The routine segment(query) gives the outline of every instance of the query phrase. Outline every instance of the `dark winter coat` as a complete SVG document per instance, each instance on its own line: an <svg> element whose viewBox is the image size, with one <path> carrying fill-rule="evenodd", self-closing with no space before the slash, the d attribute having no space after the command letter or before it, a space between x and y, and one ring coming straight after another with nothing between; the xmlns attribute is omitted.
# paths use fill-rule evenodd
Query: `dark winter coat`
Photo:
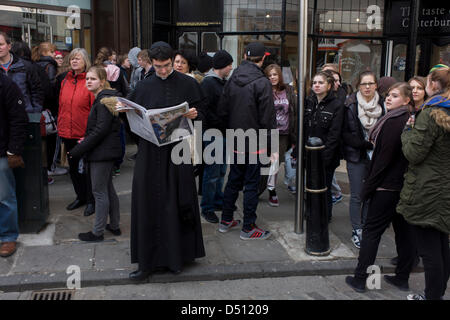
<svg viewBox="0 0 450 320"><path fill-rule="evenodd" d="M0 72L7 75L10 79L14 81L22 92L26 111L29 113L39 113L43 110L44 94L41 85L39 76L32 63L11 54L13 58L12 64L7 72L2 68L0 68Z"/></svg>
<svg viewBox="0 0 450 320"><path fill-rule="evenodd" d="M318 102L317 96L314 94L306 98L305 105L305 121L304 119L305 141L310 137L317 137L321 139L325 146L323 153L323 159L326 167L336 167L339 165L340 157L340 146L341 136L344 114L344 109L334 92L330 91L326 97L322 101Z"/></svg>
<svg viewBox="0 0 450 320"><path fill-rule="evenodd" d="M5 157L8 151L14 154L21 155L27 138L28 116L25 110L25 106L23 96L20 90L16 84L3 74L0 74L0 153L0 157Z"/></svg>
<svg viewBox="0 0 450 320"><path fill-rule="evenodd" d="M404 216L405 220L410 224L425 227L431 227L445 233L450 234L450 114L450 102L439 95L429 101L417 117L413 130L406 130L402 136L403 152L409 163L408 169L405 175L405 183L400 195L400 201L397 207L397 211Z"/></svg>
<svg viewBox="0 0 450 320"><path fill-rule="evenodd" d="M58 135L63 138L70 139L79 139L85 136L87 122L92 105L95 99L94 95L86 88L86 73L81 73L77 75L72 71L69 71L66 75L63 81L62 80L59 96L58 131Z"/></svg>
<svg viewBox="0 0 450 320"><path fill-rule="evenodd" d="M141 138L134 170L131 215L131 263L139 263L139 269L145 271L153 271L160 267L166 267L173 271L181 270L184 264L205 255L201 226L198 200L192 163L175 165L172 159L172 149L185 141L159 147ZM130 96L131 100L149 109L162 108L188 102L191 108L195 107L200 111L204 109L205 100L200 87L196 80L184 74L174 71L164 80L154 75L147 79L140 81Z"/></svg>
<svg viewBox="0 0 450 320"><path fill-rule="evenodd" d="M344 160L352 162L359 162L363 160L368 160L367 151L373 149L373 144L365 139L363 128L358 116L358 108L357 93L354 93L349 96L345 103L345 111L342 133ZM380 95L379 105L383 106L382 109L382 114L380 118L385 115L384 101Z"/></svg>
<svg viewBox="0 0 450 320"><path fill-rule="evenodd" d="M44 92L44 98L43 107L50 110L54 116L58 111L58 92L56 92L56 76L58 67L56 61L52 58L48 56L41 56L40 60L36 62L36 64L39 74L42 88Z"/></svg>
<svg viewBox="0 0 450 320"><path fill-rule="evenodd" d="M56 81L56 79L58 67L57 63L52 57L48 56L41 56L39 61L35 63L44 69L49 78L50 82L54 85Z"/></svg>
<svg viewBox="0 0 450 320"><path fill-rule="evenodd" d="M118 93L114 90L104 90L97 95L89 115L85 137L83 141L77 145L70 151L70 155L76 158L80 158L85 155L88 162L114 161L121 158L122 152L120 137L120 125L119 114L115 109L117 102L116 97Z"/></svg>
<svg viewBox="0 0 450 320"><path fill-rule="evenodd" d="M270 82L266 77L261 69L254 63L244 60L240 66L235 70L225 86L223 95L219 107L218 114L225 122L227 129L242 129L245 131L249 129L276 129L276 117L272 92L272 87Z"/></svg>
<svg viewBox="0 0 450 320"><path fill-rule="evenodd" d="M219 129L225 135L225 124L222 120L218 114L218 105L223 92L224 87L226 83L226 80L221 78L212 70L207 73L205 77L201 83L201 87L206 99L205 120L203 123L203 130L212 129Z"/></svg>
<svg viewBox="0 0 450 320"><path fill-rule="evenodd" d="M409 117L409 113L407 113L389 119L384 123L378 136L372 159L369 166L368 176L365 180L361 196L362 201L367 200L376 192L377 188L381 188L396 191L400 191L403 186L404 176L408 163L401 150L402 146L401 137L402 132Z"/></svg>

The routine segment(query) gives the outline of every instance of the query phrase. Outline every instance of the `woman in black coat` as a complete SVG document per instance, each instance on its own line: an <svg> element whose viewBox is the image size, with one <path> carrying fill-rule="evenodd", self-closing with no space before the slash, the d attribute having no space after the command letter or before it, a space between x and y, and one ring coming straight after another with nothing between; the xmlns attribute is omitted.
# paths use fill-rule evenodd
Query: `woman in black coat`
<svg viewBox="0 0 450 320"><path fill-rule="evenodd" d="M403 216L396 212L396 207L399 200L408 163L402 152L401 135L412 110L414 104L411 87L406 83L397 83L389 89L386 99L387 114L378 120L377 124L370 130L369 141L375 145L373 156L369 166L369 171L364 183L361 197L362 201L369 201L367 218L363 228L362 239L357 268L354 273L354 277L350 276L346 278L346 283L358 292L364 292L367 277L368 267L374 265L380 240L382 235L392 221L395 234L396 247L399 257L394 276L385 275L385 281L405 291L409 289L408 283L409 277L416 255L416 250L411 226L404 220Z"/></svg>
<svg viewBox="0 0 450 320"><path fill-rule="evenodd" d="M306 141L310 137L317 137L321 139L325 146L323 153L323 158L325 167L327 192L327 199L328 217L331 221L332 213L332 202L331 185L335 169L339 166L340 160L340 143L344 112L342 104L333 91L335 81L333 76L330 72L322 71L313 76L312 87L312 94L305 100L305 121L304 126Z"/></svg>
<svg viewBox="0 0 450 320"><path fill-rule="evenodd" d="M95 207L96 217L93 232L79 233L79 239L83 241L103 241L104 228L116 235L120 235L119 223L120 219L119 206L119 200L112 182L112 172L115 161L121 156L120 127L120 122L117 111L115 109L117 102L116 96L117 92L111 88L108 82L105 69L101 66L97 66L90 68L86 78L86 86L96 97L88 119L85 138L69 152L69 157L80 157L84 155L89 165L92 186L92 190L95 200ZM111 223L107 225L108 215Z"/></svg>

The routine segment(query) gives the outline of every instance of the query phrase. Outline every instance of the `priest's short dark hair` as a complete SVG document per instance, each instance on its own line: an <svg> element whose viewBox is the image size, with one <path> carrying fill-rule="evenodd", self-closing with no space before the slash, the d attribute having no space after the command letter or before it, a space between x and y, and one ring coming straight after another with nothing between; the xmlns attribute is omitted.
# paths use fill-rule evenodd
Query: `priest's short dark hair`
<svg viewBox="0 0 450 320"><path fill-rule="evenodd" d="M163 61L174 58L174 53L173 49L169 46L154 46L156 47L152 47L149 51L149 55L151 60L156 60Z"/></svg>

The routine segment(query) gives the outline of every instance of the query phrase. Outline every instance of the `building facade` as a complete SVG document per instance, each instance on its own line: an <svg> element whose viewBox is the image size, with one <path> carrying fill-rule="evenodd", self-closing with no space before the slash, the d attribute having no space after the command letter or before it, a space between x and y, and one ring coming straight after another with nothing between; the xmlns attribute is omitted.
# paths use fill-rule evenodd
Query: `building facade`
<svg viewBox="0 0 450 320"><path fill-rule="evenodd" d="M226 49L233 55L236 66L240 63L244 47L251 41L262 41L272 54L269 59L287 68L294 74L298 64L298 21L300 0L37 0L31 1L1 0L0 5L0 30L5 31L15 40L24 40L32 46L44 41L54 42L59 50L67 52L76 47L85 47L91 55L103 46L110 46L120 53L128 52L133 45L148 49L154 41L166 41L176 48L185 48L213 53L220 49ZM450 64L450 3L446 0L308 0L308 69L311 76L325 63L337 63L345 82L355 84L358 73L367 69L373 70L380 76L390 75L402 81L412 73L425 76L430 67L438 63ZM417 46L413 54L407 50L413 42Z"/></svg>

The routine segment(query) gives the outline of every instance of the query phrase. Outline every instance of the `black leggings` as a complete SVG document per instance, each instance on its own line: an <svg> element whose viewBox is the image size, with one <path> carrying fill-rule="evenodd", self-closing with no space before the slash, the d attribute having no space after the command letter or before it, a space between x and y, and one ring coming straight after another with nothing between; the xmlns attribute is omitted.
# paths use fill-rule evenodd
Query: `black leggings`
<svg viewBox="0 0 450 320"><path fill-rule="evenodd" d="M401 280L408 281L410 273L412 269L416 255L416 243L412 227L404 220L403 216L396 212L396 207L399 200L399 196L400 192L384 191L376 191L370 202L367 217L363 229L361 246L359 254L358 263L355 273L355 277L361 279L367 279L367 268L373 265L376 259L378 249L381 237L391 222L393 226L395 234L395 239L398 255L399 255L398 262L395 272L397 277Z"/></svg>
<svg viewBox="0 0 450 320"><path fill-rule="evenodd" d="M413 229L417 237L417 243L419 254L422 258L425 272L425 296L427 300L440 300L445 294L450 273L450 251L448 234L439 231L431 227L425 228L417 226L413 226Z"/></svg>
<svg viewBox="0 0 450 320"><path fill-rule="evenodd" d="M80 158L75 158L68 159L69 167L69 171L73 186L78 199L83 202L94 204L95 200L92 194L92 188L89 174L86 172L80 174L78 170ZM66 147L66 151L69 152L77 143L77 139L62 139Z"/></svg>

